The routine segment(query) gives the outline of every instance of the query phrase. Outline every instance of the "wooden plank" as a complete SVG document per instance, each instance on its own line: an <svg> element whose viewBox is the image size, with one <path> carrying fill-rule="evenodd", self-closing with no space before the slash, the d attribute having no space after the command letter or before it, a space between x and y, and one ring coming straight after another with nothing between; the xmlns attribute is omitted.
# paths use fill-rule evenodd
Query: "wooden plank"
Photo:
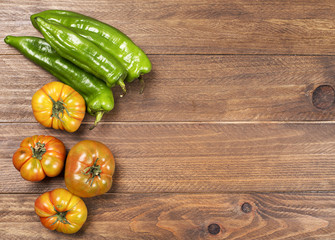
<svg viewBox="0 0 335 240"><path fill-rule="evenodd" d="M37 124L1 124L0 167L5 174L1 177L4 184L0 185L0 193L38 193L65 185L62 177L48 179L40 183L31 183L22 179L19 173L12 165L11 158L25 136L37 135L52 135L63 141L68 150L80 140L89 139L100 141L109 146L116 158L116 174L114 178L114 186L110 192L185 192L192 193L268 191L306 191L311 190L320 191L335 190L335 143L334 139L335 131L334 123L242 123L238 124L204 123L118 123L102 124L93 131L88 130L89 125L84 124L76 134L72 134L54 130L48 130Z"/></svg>
<svg viewBox="0 0 335 240"><path fill-rule="evenodd" d="M34 211L34 202L38 195L0 194L0 201L1 205L0 232L3 239L84 239L101 239L105 238L112 239L333 239L335 235L335 214L334 207L335 193L287 193L285 194L137 194L106 194L97 198L84 199L87 205L89 213L87 221L83 227L77 234L69 236L47 230L39 223L39 219Z"/></svg>
<svg viewBox="0 0 335 240"><path fill-rule="evenodd" d="M329 103L330 108L325 110L316 108L312 103L313 90L320 85L329 85L334 87L335 57L279 56L193 56L187 55L177 56L151 55L154 68L152 72L145 76L146 86L144 94L138 94L140 87L137 81L128 85L128 93L125 97L120 98L121 89L115 88L115 109L104 117L102 121L230 121L282 121L291 120L295 121L308 120L333 120L335 116L334 91ZM35 91L47 83L56 79L42 69L38 67L22 56L3 56L0 62L0 99L3 106L0 110L0 122L35 122L31 108L31 99ZM87 117L85 121L93 121L93 117Z"/></svg>
<svg viewBox="0 0 335 240"><path fill-rule="evenodd" d="M173 0L162 1L144 0L133 1L129 0L110 3L108 0L95 0L69 1L59 0L45 1L41 5L39 0L22 1L16 0L1 0L0 21L5 23L0 25L0 32L4 35L39 35L32 26L29 19L30 15L48 9L67 9L85 14L117 27L128 35L148 53L161 54L314 54L335 54L335 33L333 29L333 24L335 12L335 1L301 0L295 1L283 0L262 0L258 1L240 0L233 1L225 0L208 1L204 0L187 0L183 1ZM11 54L15 53L12 48L5 47L5 43L0 40L0 54Z"/></svg>

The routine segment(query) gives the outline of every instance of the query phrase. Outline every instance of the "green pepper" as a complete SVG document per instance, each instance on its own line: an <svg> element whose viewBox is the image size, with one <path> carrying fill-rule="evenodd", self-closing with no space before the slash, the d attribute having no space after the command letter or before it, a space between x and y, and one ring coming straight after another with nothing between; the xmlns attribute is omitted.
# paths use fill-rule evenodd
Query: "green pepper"
<svg viewBox="0 0 335 240"><path fill-rule="evenodd" d="M74 89L85 99L86 103L87 112L91 115L96 117L95 125L100 121L104 113L111 111L114 107L114 101L113 94L110 88L101 80L79 68L67 60L63 58L42 38L25 36L23 37L7 36L4 41L18 50L26 57L49 72L61 81Z"/></svg>
<svg viewBox="0 0 335 240"><path fill-rule="evenodd" d="M40 31L46 40L58 54L70 61L79 67L91 73L97 77L105 81L108 87L113 87L118 84L122 88L124 92L126 91L125 87L124 80L127 75L126 69L110 54L106 52L93 43L77 34L71 30L57 23L52 23L40 17L36 17L35 21Z"/></svg>
<svg viewBox="0 0 335 240"><path fill-rule="evenodd" d="M37 17L41 17L52 22L56 22L63 25L99 46L112 55L125 67L128 73L125 81L131 82L135 79L140 77L143 74L150 72L152 67L150 60L142 50L127 36L116 28L84 15L68 11L60 10L48 10L32 15L31 20L34 26L38 29L38 25L33 21Z"/></svg>

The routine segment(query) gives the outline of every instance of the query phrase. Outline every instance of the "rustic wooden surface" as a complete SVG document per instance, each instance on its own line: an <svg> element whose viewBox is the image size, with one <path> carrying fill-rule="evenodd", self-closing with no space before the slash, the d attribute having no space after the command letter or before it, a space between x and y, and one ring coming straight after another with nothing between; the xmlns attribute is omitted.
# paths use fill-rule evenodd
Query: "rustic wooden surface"
<svg viewBox="0 0 335 240"><path fill-rule="evenodd" d="M180 194L172 193L141 193L127 194L108 194L92 199L85 199L89 212L87 222L79 233L69 237L59 233L52 232L40 226L39 220L32 210L34 201L38 195L34 194L3 194L0 201L4 208L0 222L0 232L3 239L16 238L32 239L145 239L279 239L334 239L335 212L334 193L319 194L315 193L277 194L198 194L184 193Z"/></svg>
<svg viewBox="0 0 335 240"><path fill-rule="evenodd" d="M193 1L189 0L145 1L72 0L32 1L2 0L0 4L0 128L0 167L3 173L0 188L0 239L242 239L335 239L335 109L334 105L335 69L335 1L297 0L263 0L255 1L241 0ZM147 52L153 64L153 71L145 76L146 86L144 94L138 94L140 86L136 81L128 86L128 94L120 99L120 90L115 90L116 105L114 110L105 116L102 123L92 131L87 130L94 120L88 115L78 132L72 134L45 128L36 122L32 114L30 102L34 92L46 83L57 79L29 61L2 41L6 35L24 35L41 36L30 24L29 15L47 9L65 9L82 13L113 25L122 30ZM109 194L85 200L90 215L82 230L75 235L67 236L43 228L33 208L34 200L43 192L65 186L62 175L39 183L31 183L23 180L12 164L11 158L22 139L35 134L53 135L64 142L68 150L77 142L84 139L103 141L113 152L116 159L116 172L112 189Z"/></svg>

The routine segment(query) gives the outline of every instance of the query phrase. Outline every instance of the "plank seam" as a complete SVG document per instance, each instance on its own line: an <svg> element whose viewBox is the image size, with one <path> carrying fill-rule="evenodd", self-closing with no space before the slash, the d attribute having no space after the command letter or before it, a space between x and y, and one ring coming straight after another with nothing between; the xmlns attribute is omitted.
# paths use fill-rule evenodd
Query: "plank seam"
<svg viewBox="0 0 335 240"><path fill-rule="evenodd" d="M155 194L159 195L163 194L167 195L172 194L178 194L182 195L183 194L194 195L213 194L228 195L232 194L237 195L250 194L307 194L311 193L322 194L335 194L335 190L328 190L330 191L324 190L319 191L317 190L305 190L301 191L246 191L238 192L234 191L216 192L110 192L103 194L106 195L111 195L116 194L120 195L145 194ZM42 192L12 192L8 193L2 192L0 195L25 195L42 194ZM44 192L49 191L48 189Z"/></svg>
<svg viewBox="0 0 335 240"><path fill-rule="evenodd" d="M335 120L333 121L329 120L319 121L312 120L296 121L278 121L275 120L271 121L254 121L250 120L252 121L114 121L100 122L99 125L113 125L130 124L128 125L135 124L177 124L221 124L225 125L234 124L334 124ZM1 126L2 125L17 124L38 124L38 122L10 122L0 121ZM86 122L82 122L82 124L87 125L93 124L95 122L93 121L84 121Z"/></svg>
<svg viewBox="0 0 335 240"><path fill-rule="evenodd" d="M145 55L152 56L285 56L302 57L306 56L307 57L324 57L322 56L329 57L334 57L335 55L335 54L278 54L280 53L274 54L256 54L247 53L243 54L239 53L240 54L224 53L176 53L151 53ZM0 56L20 56L23 54L16 54L8 53L10 54L2 53L4 54L0 54Z"/></svg>

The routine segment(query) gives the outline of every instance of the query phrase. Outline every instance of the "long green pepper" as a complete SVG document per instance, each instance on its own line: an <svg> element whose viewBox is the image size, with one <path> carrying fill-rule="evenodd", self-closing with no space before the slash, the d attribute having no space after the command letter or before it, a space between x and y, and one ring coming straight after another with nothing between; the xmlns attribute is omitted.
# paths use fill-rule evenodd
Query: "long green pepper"
<svg viewBox="0 0 335 240"><path fill-rule="evenodd" d="M107 24L101 22L93 18L75 12L60 10L47 10L30 16L33 26L38 29L38 26L34 20L37 17L41 17L52 22L56 22L63 25L68 28L97 45L115 57L126 69L128 73L125 81L131 82L142 75L151 71L152 66L150 61L146 54L126 35L117 29Z"/></svg>
<svg viewBox="0 0 335 240"><path fill-rule="evenodd" d="M87 112L91 115L96 117L95 125L100 121L104 113L111 111L114 107L114 101L113 94L110 88L101 80L79 68L67 60L63 58L43 39L37 37L21 36L23 37L7 36L4 41L18 50L26 57L49 72L62 82L72 87L85 99Z"/></svg>
<svg viewBox="0 0 335 240"><path fill-rule="evenodd" d="M125 87L124 80L127 75L126 69L111 55L93 43L60 24L54 22L52 23L40 17L36 17L35 21L40 31L45 39L58 54L70 61L79 67L91 73L97 77L105 81L108 87L113 87L118 84L122 88L124 92L126 91Z"/></svg>

